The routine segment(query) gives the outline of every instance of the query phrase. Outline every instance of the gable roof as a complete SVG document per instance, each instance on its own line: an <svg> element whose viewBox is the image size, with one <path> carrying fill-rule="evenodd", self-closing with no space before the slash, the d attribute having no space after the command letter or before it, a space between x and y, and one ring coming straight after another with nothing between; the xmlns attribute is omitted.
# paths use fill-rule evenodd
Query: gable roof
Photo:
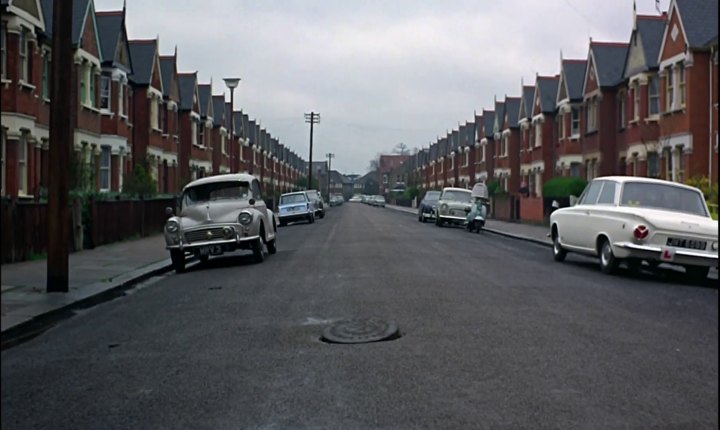
<svg viewBox="0 0 720 430"><path fill-rule="evenodd" d="M493 131L495 116L495 111L489 110L491 111L483 110L484 127L485 135L481 137L492 138L494 137L494 131Z"/></svg>
<svg viewBox="0 0 720 430"><path fill-rule="evenodd" d="M225 121L226 117L225 106L225 99L224 95L212 95L213 115L213 126L218 127L225 126L227 129L230 124Z"/></svg>
<svg viewBox="0 0 720 430"><path fill-rule="evenodd" d="M583 96L584 79L587 66L587 60L569 59L564 59L561 65L567 93L570 100L582 100Z"/></svg>
<svg viewBox="0 0 720 430"><path fill-rule="evenodd" d="M193 110L193 97L194 97L197 79L197 71L192 73L178 73L178 84L180 92L180 110Z"/></svg>
<svg viewBox="0 0 720 430"><path fill-rule="evenodd" d="M149 85L151 81L157 47L157 39L149 39L147 40L133 40L129 41L130 55L133 66L133 72L130 76L130 80L137 85Z"/></svg>
<svg viewBox="0 0 720 430"><path fill-rule="evenodd" d="M535 91L535 86L525 86L525 84L522 88L522 97L520 101L520 107L518 113L518 122L523 119L531 118L532 114L532 110Z"/></svg>
<svg viewBox="0 0 720 430"><path fill-rule="evenodd" d="M160 56L160 66L161 78L163 82L163 97L170 97L171 93L171 84L173 75L175 68L175 61L176 57L174 56Z"/></svg>
<svg viewBox="0 0 720 430"><path fill-rule="evenodd" d="M248 120L247 134L246 136L249 140L250 145L258 147L257 137L256 139L257 129L256 124L254 120Z"/></svg>
<svg viewBox="0 0 720 430"><path fill-rule="evenodd" d="M686 42L690 48L704 48L711 41L718 36L718 0L674 0L680 15L683 28L687 38Z"/></svg>
<svg viewBox="0 0 720 430"><path fill-rule="evenodd" d="M211 96L211 84L198 84L198 91L199 99L198 101L200 109L200 114L202 118L204 118L213 115L209 115L209 111Z"/></svg>
<svg viewBox="0 0 720 430"><path fill-rule="evenodd" d="M494 107L495 111L495 120L491 128L494 136L495 125L498 125L498 130L502 130L502 127L505 115L505 103L501 101L495 101Z"/></svg>
<svg viewBox="0 0 720 430"><path fill-rule="evenodd" d="M505 110L508 118L509 128L518 128L521 99L520 97L505 97Z"/></svg>
<svg viewBox="0 0 720 430"><path fill-rule="evenodd" d="M554 112L556 107L556 102L559 80L559 76L549 77L538 76L536 79L536 84L540 93L541 100L540 101L540 105L542 112L549 113Z"/></svg>
<svg viewBox="0 0 720 430"><path fill-rule="evenodd" d="M628 78L642 72L657 68L658 64L658 58L662 44L665 26L666 15L660 16L635 15L635 28L632 32L624 69L624 78Z"/></svg>
<svg viewBox="0 0 720 430"><path fill-rule="evenodd" d="M72 23L72 43L75 48L80 44L86 18L89 14L90 9L92 4L90 0L73 0ZM41 0L41 5L43 18L45 25L45 34L51 39L53 32L53 11L54 9L53 0ZM102 47L99 40L99 31L96 31L98 48L101 52L100 55L102 58ZM95 15L93 5L92 10L93 20Z"/></svg>
<svg viewBox="0 0 720 430"><path fill-rule="evenodd" d="M598 85L602 87L612 87L617 85L623 81L624 67L629 44L621 43L595 42L591 41L590 46L591 55L593 57L598 78Z"/></svg>
<svg viewBox="0 0 720 430"><path fill-rule="evenodd" d="M124 11L102 11L96 13L96 20L102 55L101 62L106 63L114 63L116 50L122 34L123 23L124 17Z"/></svg>

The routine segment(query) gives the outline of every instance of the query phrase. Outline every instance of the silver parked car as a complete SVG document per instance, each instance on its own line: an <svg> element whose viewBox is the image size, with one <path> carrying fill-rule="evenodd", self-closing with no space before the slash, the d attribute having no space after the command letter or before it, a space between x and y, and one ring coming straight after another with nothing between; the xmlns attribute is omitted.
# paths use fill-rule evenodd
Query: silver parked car
<svg viewBox="0 0 720 430"><path fill-rule="evenodd" d="M196 255L201 261L207 260L210 255L217 255L238 250L252 250L256 262L263 262L266 247L269 254L274 254L277 250L277 223L275 215L266 205L262 198L260 183L254 176L247 174L225 174L198 179L185 186L182 192L179 213L170 217L165 224L166 247L169 251L174 269L178 272L184 271L186 254ZM167 208L168 214L172 215L172 208Z"/></svg>

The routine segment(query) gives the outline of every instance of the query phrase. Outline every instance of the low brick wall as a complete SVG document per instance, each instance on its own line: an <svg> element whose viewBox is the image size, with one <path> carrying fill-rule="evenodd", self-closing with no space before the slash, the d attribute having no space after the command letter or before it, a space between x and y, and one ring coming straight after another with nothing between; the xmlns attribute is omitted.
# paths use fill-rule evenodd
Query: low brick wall
<svg viewBox="0 0 720 430"><path fill-rule="evenodd" d="M520 200L520 217L523 222L543 223L545 219L544 206L543 198L537 197L522 197Z"/></svg>
<svg viewBox="0 0 720 430"><path fill-rule="evenodd" d="M518 198L512 195L507 195L497 195L492 197L491 216L494 219L506 221L518 221Z"/></svg>

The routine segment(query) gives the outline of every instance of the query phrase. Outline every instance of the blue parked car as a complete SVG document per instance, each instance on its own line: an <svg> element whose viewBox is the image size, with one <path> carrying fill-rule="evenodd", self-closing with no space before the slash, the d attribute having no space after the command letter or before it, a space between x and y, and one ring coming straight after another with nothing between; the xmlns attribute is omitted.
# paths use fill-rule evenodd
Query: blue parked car
<svg viewBox="0 0 720 430"><path fill-rule="evenodd" d="M437 203L441 194L441 191L427 191L424 197L418 206L418 221L424 222L428 219L434 219L434 212L437 207Z"/></svg>
<svg viewBox="0 0 720 430"><path fill-rule="evenodd" d="M305 192L295 192L281 195L278 208L278 215L280 226L285 226L291 222L305 220L309 223L314 223L315 219L313 203L308 198Z"/></svg>

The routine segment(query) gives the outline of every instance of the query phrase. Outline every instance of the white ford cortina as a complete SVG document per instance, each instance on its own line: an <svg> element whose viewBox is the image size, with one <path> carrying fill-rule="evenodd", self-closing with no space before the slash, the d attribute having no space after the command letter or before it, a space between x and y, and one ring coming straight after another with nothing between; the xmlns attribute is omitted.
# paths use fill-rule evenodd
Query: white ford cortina
<svg viewBox="0 0 720 430"><path fill-rule="evenodd" d="M590 182L575 205L557 210L550 215L550 235L553 241L553 256L556 261L564 261L567 252L575 252L599 257L601 270L606 273L613 273L622 261L632 270L637 269L643 260L652 266L664 262L684 266L688 275L695 279L703 279L707 277L710 267L718 267L718 223L711 218L703 194L697 188L663 180L624 176L598 177Z"/></svg>

